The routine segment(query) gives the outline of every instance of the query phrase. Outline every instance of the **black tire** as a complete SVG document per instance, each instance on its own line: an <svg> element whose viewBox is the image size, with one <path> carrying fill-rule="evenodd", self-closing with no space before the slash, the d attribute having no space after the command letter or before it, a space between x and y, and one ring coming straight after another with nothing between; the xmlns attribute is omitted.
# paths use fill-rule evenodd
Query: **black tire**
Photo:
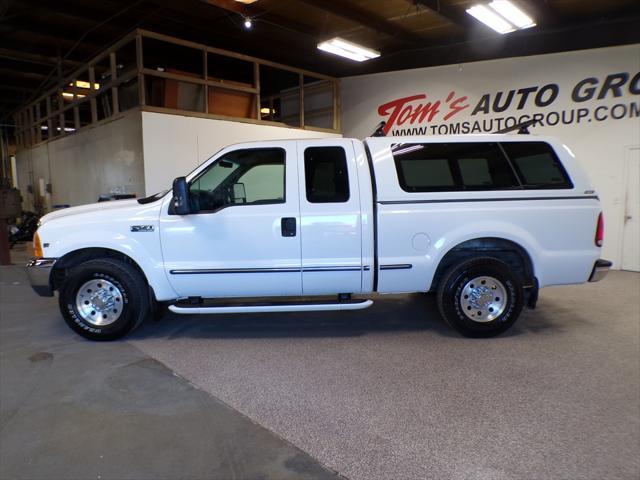
<svg viewBox="0 0 640 480"><path fill-rule="evenodd" d="M105 341L114 340L122 337L136 328L147 317L150 307L149 289L145 278L136 268L120 260L108 258L103 258L84 262L72 268L68 274L60 290L59 299L60 310L68 326L78 334L90 340ZM117 299L120 310L119 317L111 324L100 326L85 320L76 305L76 297L81 287L87 282L102 279L108 281L121 292Z"/></svg>
<svg viewBox="0 0 640 480"><path fill-rule="evenodd" d="M512 272L506 263L491 257L484 257L466 260L453 266L443 277L438 288L437 299L440 312L445 321L454 329L466 337L481 338L493 337L502 333L511 327L519 317L524 304L523 285L518 276ZM501 303L502 312L491 320L487 320L490 308L493 312L494 305L486 303L486 311L477 311L478 317L483 313L482 321L473 320L467 315L473 315L477 309L469 306L468 294L463 300L463 291L468 292L468 288L474 286L471 282L475 279L485 277L494 278L506 294L506 299L496 297ZM463 301L467 304L466 309L470 310L466 315L463 309Z"/></svg>

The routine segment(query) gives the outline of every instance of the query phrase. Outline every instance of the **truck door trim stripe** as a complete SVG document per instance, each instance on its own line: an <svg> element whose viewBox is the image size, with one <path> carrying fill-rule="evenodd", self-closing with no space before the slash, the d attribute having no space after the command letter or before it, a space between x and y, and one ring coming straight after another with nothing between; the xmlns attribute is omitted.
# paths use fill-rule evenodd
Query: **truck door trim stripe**
<svg viewBox="0 0 640 480"><path fill-rule="evenodd" d="M412 268L412 264L388 264L386 265L380 265L380 270L397 270L410 269Z"/></svg>
<svg viewBox="0 0 640 480"><path fill-rule="evenodd" d="M564 196L542 197L519 197L497 198L480 198L458 199L444 199L422 200L408 200L386 201L378 201L379 204L385 205L408 204L419 204L442 203L452 203L456 202L460 203L469 202L489 202L512 201L531 201L554 200L565 200L588 199L593 199L597 200L600 198L596 195L588 196L581 195L583 196Z"/></svg>
<svg viewBox="0 0 640 480"><path fill-rule="evenodd" d="M307 272L311 273L316 272L353 271L369 271L371 267L367 266L322 266L318 267L307 267L299 268L295 267L291 268L250 268L228 269L194 269L170 270L170 274L175 275L204 274L228 274L251 273L290 273Z"/></svg>
<svg viewBox="0 0 640 480"><path fill-rule="evenodd" d="M303 267L302 272L313 272L336 271L369 271L371 267L367 266L362 267L358 266L349 267L351 266L329 266L325 267L324 266L320 267Z"/></svg>

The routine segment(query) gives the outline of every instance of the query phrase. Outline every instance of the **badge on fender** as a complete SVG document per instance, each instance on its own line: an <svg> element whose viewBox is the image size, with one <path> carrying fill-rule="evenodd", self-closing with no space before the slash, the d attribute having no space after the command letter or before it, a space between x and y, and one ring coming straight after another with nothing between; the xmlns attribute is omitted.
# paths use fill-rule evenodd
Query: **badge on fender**
<svg viewBox="0 0 640 480"><path fill-rule="evenodd" d="M131 232L153 232L154 230L154 226L152 225L132 225L130 228Z"/></svg>

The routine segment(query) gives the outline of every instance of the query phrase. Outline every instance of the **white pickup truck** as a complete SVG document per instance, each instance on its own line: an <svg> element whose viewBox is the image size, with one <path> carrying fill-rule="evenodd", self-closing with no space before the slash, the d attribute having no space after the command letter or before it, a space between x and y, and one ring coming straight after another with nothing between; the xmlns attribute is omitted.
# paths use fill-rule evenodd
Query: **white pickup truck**
<svg viewBox="0 0 640 480"><path fill-rule="evenodd" d="M27 265L31 284L39 295L51 296L58 289L60 310L68 325L80 335L97 341L122 337L163 306L178 314L352 310L369 307L371 293L437 292L440 313L451 326L467 337L489 337L505 331L515 322L524 306L535 307L539 287L600 280L612 264L599 258L604 235L598 196L569 148L554 139L527 135L481 135L475 136L409 137L267 141L238 144L223 149L186 176L175 179L172 190L142 199L95 204L66 209L45 215L34 239L35 258Z"/></svg>

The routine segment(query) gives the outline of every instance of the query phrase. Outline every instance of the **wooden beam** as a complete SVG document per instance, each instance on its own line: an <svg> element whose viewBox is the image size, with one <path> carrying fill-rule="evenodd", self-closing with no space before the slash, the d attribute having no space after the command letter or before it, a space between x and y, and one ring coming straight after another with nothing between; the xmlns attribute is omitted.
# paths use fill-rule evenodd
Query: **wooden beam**
<svg viewBox="0 0 640 480"><path fill-rule="evenodd" d="M244 17L255 19L256 23L264 22L272 26L287 30L291 33L303 34L309 36L318 36L323 33L313 27L313 26L300 23L273 13L270 11L259 8L259 3L248 5L244 5L233 0L202 0L200 1L212 6L232 12Z"/></svg>
<svg viewBox="0 0 640 480"><path fill-rule="evenodd" d="M16 50L8 48L4 48L0 47L0 58L3 58L21 62L41 65L50 66L55 66L58 62L58 58L49 56L25 52L20 50ZM63 63L70 65L77 66L81 64L80 62L69 60L63 60Z"/></svg>
<svg viewBox="0 0 640 480"><path fill-rule="evenodd" d="M9 91L19 93L28 94L32 93L34 89L32 88L22 87L14 85L2 84L0 84L0 91ZM12 97L12 99L15 99L20 101L20 99L15 97Z"/></svg>
<svg viewBox="0 0 640 480"><path fill-rule="evenodd" d="M41 49L45 48L50 51L55 51L55 47L59 47L63 50L67 50L73 47L76 43L75 41L59 36L42 33L43 30L15 27L17 28L1 29L0 35L11 40L15 44L19 45L21 44L32 45L36 48ZM76 51L82 54L88 54L95 53L100 50L100 46L96 44L84 41L76 46Z"/></svg>
<svg viewBox="0 0 640 480"><path fill-rule="evenodd" d="M423 43L424 39L419 35L362 7L343 0L300 0L303 2L330 13L341 17L367 28L384 33L390 36L401 40L407 43Z"/></svg>
<svg viewBox="0 0 640 480"><path fill-rule="evenodd" d="M443 19L459 27L466 29L471 29L477 27L478 22L476 22L468 15L464 9L454 6L443 4L438 0L408 0L410 3L422 5Z"/></svg>
<svg viewBox="0 0 640 480"><path fill-rule="evenodd" d="M0 76L21 79L25 79L30 80L39 81L47 77L44 74L32 72L20 71L12 69L0 68Z"/></svg>
<svg viewBox="0 0 640 480"><path fill-rule="evenodd" d="M200 0L203 2L208 4L225 10L234 12L244 16L251 16L250 10L242 4L233 0Z"/></svg>

